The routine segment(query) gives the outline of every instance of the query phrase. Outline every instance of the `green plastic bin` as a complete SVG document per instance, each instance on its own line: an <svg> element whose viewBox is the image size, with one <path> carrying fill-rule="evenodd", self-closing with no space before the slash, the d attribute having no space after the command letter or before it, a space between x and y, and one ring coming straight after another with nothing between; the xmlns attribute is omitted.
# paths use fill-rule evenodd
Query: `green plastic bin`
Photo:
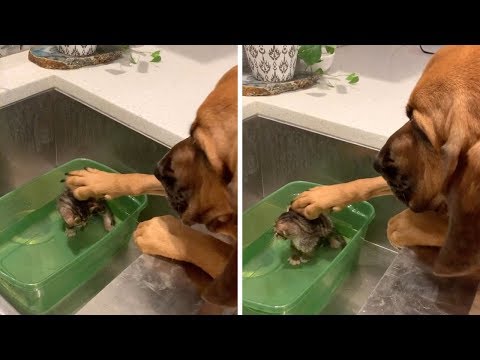
<svg viewBox="0 0 480 360"><path fill-rule="evenodd" d="M56 200L64 189L64 183L59 182L70 171L90 167L109 172L117 172L101 163L86 159L75 159L35 179L0 198L0 292L19 312L27 314L46 314L52 312L59 303L107 264L118 250L128 243L135 228L139 214L147 205L147 196L126 196L108 202L117 223L110 233L105 230L100 216L95 216L89 224L74 237L68 238L64 232L64 222L56 208Z"/></svg>
<svg viewBox="0 0 480 360"><path fill-rule="evenodd" d="M361 202L350 205L342 211L330 215L338 232L346 238L348 244L342 249L333 249L325 247L318 248L314 257L310 262L295 267L288 263L291 242L275 238L273 231L273 226L278 216L285 211L292 200L300 193L318 185L310 182L297 181L288 184L271 194L243 213L243 242L244 240L242 277L243 283L243 314L318 314L330 301L335 291L348 276L358 261L358 257L363 238L370 222L374 219L375 212L373 206L367 202Z"/></svg>

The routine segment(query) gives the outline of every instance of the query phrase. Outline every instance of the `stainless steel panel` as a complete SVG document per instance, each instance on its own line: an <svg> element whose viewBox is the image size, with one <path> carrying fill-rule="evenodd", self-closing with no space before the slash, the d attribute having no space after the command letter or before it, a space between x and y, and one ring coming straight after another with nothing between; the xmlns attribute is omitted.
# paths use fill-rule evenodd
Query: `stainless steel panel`
<svg viewBox="0 0 480 360"><path fill-rule="evenodd" d="M135 172L152 174L156 164L167 152L168 148L132 130L113 119L104 115L85 105L59 92L55 92L55 132L57 164L62 164L72 159L82 157L96 160L124 173ZM149 196L149 205L142 213L139 221L163 214L172 212L165 199L161 197Z"/></svg>
<svg viewBox="0 0 480 360"><path fill-rule="evenodd" d="M133 172L152 173L158 160L164 156L168 149L164 146L132 130L111 118L63 94L56 92L55 97L55 131L57 150L57 163L61 164L75 157L89 157L113 167L122 172Z"/></svg>
<svg viewBox="0 0 480 360"><path fill-rule="evenodd" d="M249 121L243 126L243 209L245 210L263 198L262 169L261 170L260 158L258 150L262 141L265 141L261 136L261 122Z"/></svg>
<svg viewBox="0 0 480 360"><path fill-rule="evenodd" d="M374 244L364 241L363 245L361 249L358 263L351 276L347 278L337 291L327 307L320 314L354 315L358 313L383 276L386 270L395 258L396 253Z"/></svg>
<svg viewBox="0 0 480 360"><path fill-rule="evenodd" d="M35 97L31 97L0 109L0 196L11 191L35 177L41 175L55 166L54 117L52 103L55 96L51 91Z"/></svg>

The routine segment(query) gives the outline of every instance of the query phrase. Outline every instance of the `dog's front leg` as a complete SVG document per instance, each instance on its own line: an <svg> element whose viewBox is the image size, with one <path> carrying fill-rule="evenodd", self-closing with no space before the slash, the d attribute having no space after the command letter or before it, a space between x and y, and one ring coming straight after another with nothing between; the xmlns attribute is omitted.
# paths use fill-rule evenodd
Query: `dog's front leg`
<svg viewBox="0 0 480 360"><path fill-rule="evenodd" d="M332 211L338 211L350 204L361 201L380 196L392 194L391 189L383 177L375 177L356 180L350 182L325 186L317 186L302 193L291 203L291 208L308 219L314 219L319 217L321 213Z"/></svg>
<svg viewBox="0 0 480 360"><path fill-rule="evenodd" d="M130 174L119 174L106 172L91 168L74 171L67 173L66 185L71 189L75 197L79 200L85 200L89 198L103 198L110 200L122 196L147 194L165 196L165 191L163 186L154 175L134 173Z"/></svg>
<svg viewBox="0 0 480 360"><path fill-rule="evenodd" d="M192 263L202 269L215 279L223 273L232 250L231 246L214 237L195 230L185 225L178 219L170 215L166 215L150 219L139 224L134 234L134 238L135 242L142 252L152 255L158 255L177 260Z"/></svg>
<svg viewBox="0 0 480 360"><path fill-rule="evenodd" d="M389 221L387 229L387 237L392 245L397 248L416 246L431 246L440 247L444 244L448 228L448 218L431 211L420 213L414 213L411 209L407 209L392 217Z"/></svg>

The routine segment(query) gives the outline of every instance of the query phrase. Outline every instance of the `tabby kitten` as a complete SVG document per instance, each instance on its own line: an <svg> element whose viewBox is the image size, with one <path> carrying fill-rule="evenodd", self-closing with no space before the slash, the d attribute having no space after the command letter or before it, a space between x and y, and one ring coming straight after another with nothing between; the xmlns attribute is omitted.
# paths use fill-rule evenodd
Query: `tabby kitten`
<svg viewBox="0 0 480 360"><path fill-rule="evenodd" d="M72 190L66 189L58 199L57 202L57 208L65 223L65 234L69 237L75 236L77 230L83 229L87 224L89 219L96 214L102 215L105 230L111 231L115 223L113 214L104 199L95 199L91 198L84 201L77 200L73 195Z"/></svg>
<svg viewBox="0 0 480 360"><path fill-rule="evenodd" d="M275 235L281 238L291 240L291 248L292 252L288 262L294 266L307 262L312 258L314 251L318 245L323 246L327 245L336 249L345 247L346 243L345 239L339 234L336 231L331 220L327 215L321 214L317 219L309 220L297 213L289 209L288 211L281 214L276 221L274 227Z"/></svg>

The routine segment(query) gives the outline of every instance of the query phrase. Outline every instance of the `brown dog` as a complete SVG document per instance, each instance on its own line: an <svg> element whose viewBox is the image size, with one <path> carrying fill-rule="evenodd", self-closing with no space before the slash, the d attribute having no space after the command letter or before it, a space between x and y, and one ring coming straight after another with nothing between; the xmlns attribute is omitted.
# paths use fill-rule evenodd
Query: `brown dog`
<svg viewBox="0 0 480 360"><path fill-rule="evenodd" d="M392 193L410 208L390 219L387 232L390 242L395 246L436 246L441 248L434 264L434 273L440 276L460 276L470 274L480 269L480 60L480 46L447 46L438 51L429 62L409 99L406 110L409 121L390 137L378 155L374 167L383 177L359 180L344 184L315 188L300 195L293 204L292 208L310 218L316 217L320 212L331 209L338 210L350 203Z"/></svg>
<svg viewBox="0 0 480 360"><path fill-rule="evenodd" d="M93 169L75 171L70 173L66 182L79 200L91 197L103 197L110 199L120 196L142 194L167 195L169 202L179 215L181 220L169 215L154 218L139 224L134 234L135 242L144 253L163 256L192 263L200 267L212 276L214 280L201 296L210 303L235 307L237 303L237 154L237 67L235 66L224 75L197 111L197 116L190 129L190 136L173 147L156 166L155 175L137 174L112 174ZM214 237L188 227L194 223L203 224L212 232L225 235L233 239L233 246Z"/></svg>
<svg viewBox="0 0 480 360"><path fill-rule="evenodd" d="M184 224L189 225L197 223L206 225L209 231L237 239L237 111L238 107L237 92L237 67L234 67L221 78L214 90L198 109L197 116L191 127L190 136L173 147L157 165L155 175L163 185L170 203L180 216ZM237 300L237 250L235 245L224 271L204 293L204 298L217 304L235 305Z"/></svg>

